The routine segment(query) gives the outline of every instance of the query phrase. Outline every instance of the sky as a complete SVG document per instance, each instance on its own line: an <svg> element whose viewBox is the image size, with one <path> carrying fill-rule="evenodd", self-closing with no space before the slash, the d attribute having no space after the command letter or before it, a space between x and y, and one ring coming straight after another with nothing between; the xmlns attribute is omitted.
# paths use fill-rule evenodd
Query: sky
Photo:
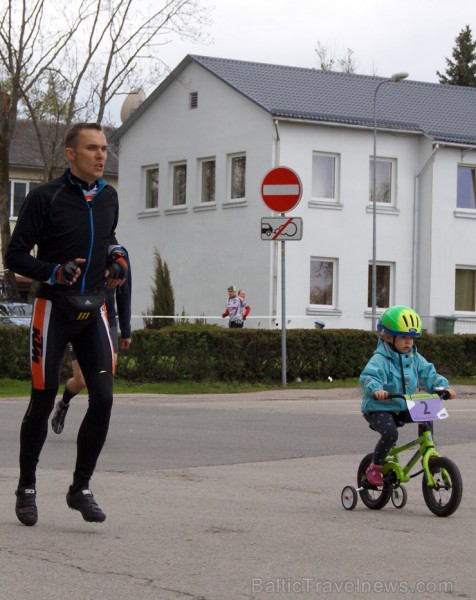
<svg viewBox="0 0 476 600"><path fill-rule="evenodd" d="M409 73L409 79L438 83L437 71L446 71L446 58L451 58L456 38L462 29L469 24L476 39L476 5L474 0L206 0L213 3L210 16L214 23L206 29L211 41L205 45L176 39L161 48L161 57L171 70L175 68L187 54L193 54L318 69L320 64L316 51L318 41L336 61L345 57L348 48L352 50L356 73L389 77L394 73L404 71Z"/></svg>

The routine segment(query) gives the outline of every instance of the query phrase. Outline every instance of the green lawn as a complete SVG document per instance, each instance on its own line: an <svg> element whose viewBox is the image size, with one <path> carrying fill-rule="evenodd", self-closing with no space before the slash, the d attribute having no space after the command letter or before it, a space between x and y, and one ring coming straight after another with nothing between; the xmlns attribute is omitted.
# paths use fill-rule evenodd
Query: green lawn
<svg viewBox="0 0 476 600"><path fill-rule="evenodd" d="M132 383L117 379L114 388L115 393L132 394L136 393L149 394L172 394L229 393L261 391L273 389L280 389L282 385L274 384L226 382L194 382L190 381L174 382L142 383ZM30 395L30 382L7 379L0 379L0 397L22 397ZM355 379L350 380L329 382L287 382L287 387L297 389L308 389L312 388L325 389L340 387L355 387L359 382Z"/></svg>
<svg viewBox="0 0 476 600"><path fill-rule="evenodd" d="M114 388L115 393L120 394L200 394L241 393L281 389L282 385L276 384L225 382L194 382L190 381L147 383L133 383L117 379ZM356 379L311 382L299 382L288 381L286 387L292 389L322 389L359 387L358 379ZM0 398L26 397L30 396L30 382L8 379L0 379ZM452 378L450 384L476 385L476 378Z"/></svg>

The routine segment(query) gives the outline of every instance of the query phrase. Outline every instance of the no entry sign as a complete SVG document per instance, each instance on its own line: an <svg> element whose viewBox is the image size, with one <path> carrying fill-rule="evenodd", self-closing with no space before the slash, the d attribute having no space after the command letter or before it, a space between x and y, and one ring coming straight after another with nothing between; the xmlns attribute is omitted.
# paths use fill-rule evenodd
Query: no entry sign
<svg viewBox="0 0 476 600"><path fill-rule="evenodd" d="M264 202L271 210L282 213L289 211L296 207L300 200L302 195L302 186L300 178L293 170L286 167L276 167L267 173L264 178L261 187L261 194Z"/></svg>

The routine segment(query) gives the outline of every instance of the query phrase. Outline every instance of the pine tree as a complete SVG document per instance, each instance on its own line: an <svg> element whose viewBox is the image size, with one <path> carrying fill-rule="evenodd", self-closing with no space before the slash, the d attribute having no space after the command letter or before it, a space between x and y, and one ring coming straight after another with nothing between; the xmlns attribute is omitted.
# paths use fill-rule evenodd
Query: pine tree
<svg viewBox="0 0 476 600"><path fill-rule="evenodd" d="M476 87L476 41L473 40L472 35L471 28L467 25L456 38L456 44L452 51L453 60L446 58L447 67L445 73L436 72L439 78L439 83L452 85L456 85L470 87Z"/></svg>
<svg viewBox="0 0 476 600"><path fill-rule="evenodd" d="M167 263L162 261L160 254L155 249L154 254L154 287L152 287L152 307L147 309L145 314L149 315L172 316L175 314L175 301L173 287L171 281L170 272ZM146 327L153 329L160 329L166 326L174 323L174 319L162 318L146 319L144 321Z"/></svg>

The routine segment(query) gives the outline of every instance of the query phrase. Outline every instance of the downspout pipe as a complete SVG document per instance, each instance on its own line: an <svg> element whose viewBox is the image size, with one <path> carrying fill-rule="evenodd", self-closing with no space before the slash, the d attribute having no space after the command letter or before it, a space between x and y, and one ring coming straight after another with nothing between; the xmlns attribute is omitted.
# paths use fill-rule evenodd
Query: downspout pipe
<svg viewBox="0 0 476 600"><path fill-rule="evenodd" d="M277 312L278 279L278 250L279 242L272 242L272 278L271 301L271 315L273 316L273 320L276 320ZM279 128L279 120L274 118L275 138L275 147L274 166L277 167L280 163L280 141L281 143Z"/></svg>
<svg viewBox="0 0 476 600"><path fill-rule="evenodd" d="M422 309L417 304L417 294L418 270L418 231L419 221L418 217L419 213L420 193L419 195L420 179L429 166L434 160L435 156L441 147L440 144L436 144L433 149L429 157L418 174L415 176L414 185L413 227L412 254L412 284L411 289L412 305L417 311Z"/></svg>
<svg viewBox="0 0 476 600"><path fill-rule="evenodd" d="M280 143L279 124L279 120L275 118L274 123L276 135L275 152L275 167L279 166L280 164Z"/></svg>

